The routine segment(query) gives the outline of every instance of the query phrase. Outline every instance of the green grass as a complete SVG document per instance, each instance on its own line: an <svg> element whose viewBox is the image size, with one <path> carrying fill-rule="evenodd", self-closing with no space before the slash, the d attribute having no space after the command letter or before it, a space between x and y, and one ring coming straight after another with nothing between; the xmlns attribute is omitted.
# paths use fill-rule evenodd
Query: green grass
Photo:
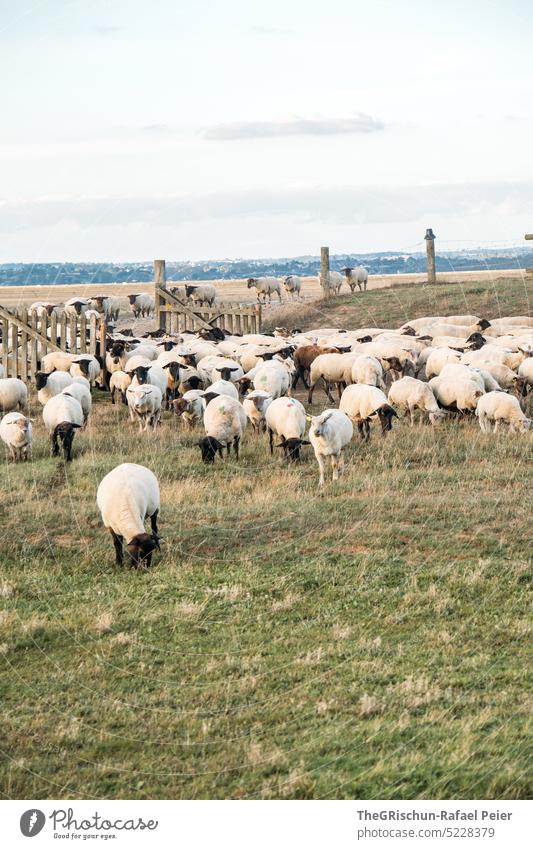
<svg viewBox="0 0 533 849"><path fill-rule="evenodd" d="M99 393L91 427L76 436L72 465L50 458L41 423L37 423L33 463L3 466L0 511L2 542L0 684L3 709L0 786L4 798L523 798L532 796L528 733L531 712L530 641L531 579L531 436L483 435L473 421L448 422L438 430L399 423L385 441L375 433L369 446L352 443L345 478L319 495L317 465L308 450L301 466L287 468L280 455L271 461L265 438L246 435L242 459L204 467L192 436L167 416L158 436L139 438L123 407L115 411ZM111 538L103 530L95 503L96 484L115 464L127 460L142 463L155 470L161 483L163 552L148 573L114 567ZM397 295L408 306L409 292L404 287L366 296L385 311ZM453 303L457 286L432 291L433 307ZM421 292L413 288L411 317L426 311ZM517 283L510 312L525 311ZM466 311L478 311L470 294Z"/></svg>

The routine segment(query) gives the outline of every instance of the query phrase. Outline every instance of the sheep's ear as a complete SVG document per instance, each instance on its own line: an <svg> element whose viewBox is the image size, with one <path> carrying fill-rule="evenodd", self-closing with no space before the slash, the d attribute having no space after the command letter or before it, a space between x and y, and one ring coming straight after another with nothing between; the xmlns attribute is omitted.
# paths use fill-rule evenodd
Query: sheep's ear
<svg viewBox="0 0 533 849"><path fill-rule="evenodd" d="M82 425L77 425L79 424L72 423L72 427L77 429L82 427Z"/></svg>
<svg viewBox="0 0 533 849"><path fill-rule="evenodd" d="M155 534L151 534L152 540L153 540L158 551L162 551L161 550L160 542L162 541L162 538Z"/></svg>
<svg viewBox="0 0 533 849"><path fill-rule="evenodd" d="M311 443L310 441L306 440L301 440L300 443L302 445L310 445Z"/></svg>

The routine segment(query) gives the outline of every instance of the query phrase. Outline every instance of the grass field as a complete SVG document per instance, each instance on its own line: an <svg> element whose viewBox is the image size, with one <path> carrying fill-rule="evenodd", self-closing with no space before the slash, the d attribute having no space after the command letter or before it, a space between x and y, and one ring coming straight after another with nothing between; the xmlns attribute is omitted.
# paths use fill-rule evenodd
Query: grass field
<svg viewBox="0 0 533 849"><path fill-rule="evenodd" d="M279 454L272 462L265 438L246 434L241 461L204 467L192 436L167 416L157 437L139 437L124 408L115 409L98 392L91 426L76 436L72 465L50 458L42 425L37 423L33 464L3 465L0 511L2 534L0 682L3 709L0 786L4 798L524 798L532 796L528 735L531 712L530 646L533 436L483 435L474 421L451 422L436 430L399 423L385 441L375 433L369 446L353 442L344 479L319 495L317 467L308 447L303 464L288 469ZM506 282L376 291L301 310L298 326L396 324L418 315L471 312L490 316L531 312L532 283ZM113 466L128 459L154 469L161 483L163 551L149 573L115 568L111 539L102 528L95 502L96 484ZM316 395L318 412L326 398Z"/></svg>

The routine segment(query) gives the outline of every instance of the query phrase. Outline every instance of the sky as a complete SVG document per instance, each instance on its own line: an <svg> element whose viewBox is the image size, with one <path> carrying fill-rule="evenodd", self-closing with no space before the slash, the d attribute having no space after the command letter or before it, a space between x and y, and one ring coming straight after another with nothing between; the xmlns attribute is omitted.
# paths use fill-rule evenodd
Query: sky
<svg viewBox="0 0 533 849"><path fill-rule="evenodd" d="M327 0L150 0L0 0L0 262L191 260L316 254L326 244L332 253L421 250L426 227L433 227L441 249L520 243L526 231L533 231L533 65L531 58L533 11L528 0L434 0Z"/></svg>

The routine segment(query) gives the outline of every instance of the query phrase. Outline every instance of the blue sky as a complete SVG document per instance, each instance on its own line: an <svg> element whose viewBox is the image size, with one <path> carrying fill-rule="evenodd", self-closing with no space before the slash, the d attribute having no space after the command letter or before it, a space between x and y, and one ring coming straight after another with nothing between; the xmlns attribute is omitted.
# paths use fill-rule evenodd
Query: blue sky
<svg viewBox="0 0 533 849"><path fill-rule="evenodd" d="M0 261L188 259L313 254L325 243L335 252L411 248L431 225L446 247L519 240L533 227L533 167L531 155L533 64L530 60L533 15L526 2L429 2L272 0L268 4L237 0L142 0L0 0L0 107L3 118L0 140Z"/></svg>

